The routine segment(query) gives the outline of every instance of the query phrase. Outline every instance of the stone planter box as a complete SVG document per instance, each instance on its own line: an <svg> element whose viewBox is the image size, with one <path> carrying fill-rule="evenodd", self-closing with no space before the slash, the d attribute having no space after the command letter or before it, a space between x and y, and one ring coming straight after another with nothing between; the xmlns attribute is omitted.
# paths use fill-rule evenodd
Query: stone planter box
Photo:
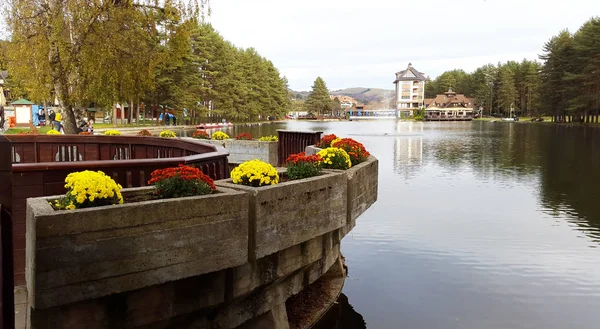
<svg viewBox="0 0 600 329"><path fill-rule="evenodd" d="M249 254L250 260L255 260L309 240L315 237L345 226L347 215L347 177L341 172L328 172L319 176L298 180L289 181L274 185L259 187L250 187L232 183L231 179L214 182L219 186L244 191L250 196L250 203L249 220L250 224L249 235ZM279 170L281 175L286 170Z"/></svg>
<svg viewBox="0 0 600 329"><path fill-rule="evenodd" d="M54 200L58 196L29 199L27 203L27 264L26 275L30 306L34 308L46 308L137 289L241 265L247 262L249 196L242 192L219 187L216 194L193 197L145 201L119 205L73 210L56 211L48 204L48 200ZM124 196L151 193L152 187L123 189Z"/></svg>
<svg viewBox="0 0 600 329"><path fill-rule="evenodd" d="M378 187L378 159L371 155L366 161L354 166L347 170L343 171L346 175L348 179L348 217L347 221L354 226L357 218L362 214L373 204L377 201Z"/></svg>
<svg viewBox="0 0 600 329"><path fill-rule="evenodd" d="M347 170L335 170L346 173L348 180L348 216L347 221L353 228L357 218L368 209L371 205L377 201L378 187L378 159L371 155L366 161L350 168ZM306 147L305 151L307 155L312 155L316 154L322 149L313 145Z"/></svg>
<svg viewBox="0 0 600 329"><path fill-rule="evenodd" d="M249 160L258 159L276 166L278 165L278 142L270 142L254 140L243 140L228 139L224 140L199 140L202 142L223 147L229 152L228 163L242 163Z"/></svg>

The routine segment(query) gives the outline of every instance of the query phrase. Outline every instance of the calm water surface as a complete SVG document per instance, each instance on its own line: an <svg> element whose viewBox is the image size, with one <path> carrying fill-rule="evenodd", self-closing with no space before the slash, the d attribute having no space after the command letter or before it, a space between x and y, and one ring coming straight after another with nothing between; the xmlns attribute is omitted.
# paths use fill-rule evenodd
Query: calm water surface
<svg viewBox="0 0 600 329"><path fill-rule="evenodd" d="M399 123L391 122L295 122L230 129L230 134L249 130L256 136L274 133L275 129L318 130L360 140L379 160L379 201L359 218L357 226L343 241L342 248L350 270L344 291L355 311L361 314L369 329L536 328L600 329L600 141L600 129L533 124L471 122L463 123Z"/></svg>

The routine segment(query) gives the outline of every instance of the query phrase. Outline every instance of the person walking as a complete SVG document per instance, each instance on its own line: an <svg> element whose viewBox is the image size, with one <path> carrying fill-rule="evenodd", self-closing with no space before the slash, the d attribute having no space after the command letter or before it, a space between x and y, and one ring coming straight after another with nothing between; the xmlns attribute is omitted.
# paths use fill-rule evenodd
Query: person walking
<svg viewBox="0 0 600 329"><path fill-rule="evenodd" d="M61 128L62 124L61 125L62 118L62 114L60 110L56 113L55 117L56 127L57 132L58 131L61 132Z"/></svg>
<svg viewBox="0 0 600 329"><path fill-rule="evenodd" d="M54 111L54 110L51 109L49 112L49 121L50 127L54 128L55 126L55 119L56 115Z"/></svg>

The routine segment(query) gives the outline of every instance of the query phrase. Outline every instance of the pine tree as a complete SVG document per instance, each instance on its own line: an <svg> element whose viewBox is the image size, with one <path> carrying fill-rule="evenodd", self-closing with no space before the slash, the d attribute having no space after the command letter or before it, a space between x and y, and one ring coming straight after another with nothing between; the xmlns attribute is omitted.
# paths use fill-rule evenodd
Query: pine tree
<svg viewBox="0 0 600 329"><path fill-rule="evenodd" d="M500 67L498 77L498 91L497 89L498 97L498 105L502 108L505 115L512 115L511 111L513 110L517 94L515 83L515 75L512 68L508 65L503 65L505 66Z"/></svg>
<svg viewBox="0 0 600 329"><path fill-rule="evenodd" d="M544 46L544 54L539 57L544 63L541 72L540 97L543 106L545 110L553 115L554 121L565 122L570 113L567 112L569 97L568 93L571 87L566 79L567 73L573 71L574 44L572 36L567 30L563 30L556 36L550 39Z"/></svg>
<svg viewBox="0 0 600 329"><path fill-rule="evenodd" d="M315 114L321 116L325 113L329 113L331 110L331 103L329 95L329 91L326 86L325 81L321 77L317 77L313 84L311 92L308 97L305 103L307 110L310 114Z"/></svg>
<svg viewBox="0 0 600 329"><path fill-rule="evenodd" d="M569 110L580 117L579 121L590 122L592 113L596 122L600 106L600 18L593 18L584 24L573 36L574 46L574 57L572 61L572 71L565 76L567 83L571 85L569 105Z"/></svg>

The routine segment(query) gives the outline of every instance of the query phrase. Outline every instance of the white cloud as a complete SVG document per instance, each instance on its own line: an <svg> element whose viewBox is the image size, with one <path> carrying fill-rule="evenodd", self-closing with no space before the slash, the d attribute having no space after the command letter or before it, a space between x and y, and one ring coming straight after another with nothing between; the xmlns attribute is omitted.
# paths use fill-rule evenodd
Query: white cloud
<svg viewBox="0 0 600 329"><path fill-rule="evenodd" d="M469 71L484 64L510 60L536 59L546 41L565 27L574 31L593 15L600 12L600 1L590 0L559 1L555 0L464 0L460 1L430 0L411 1L375 0L366 1L350 0L306 0L302 1L244 0L218 0L211 2L213 14L210 19L214 27L237 46L252 47L269 59L288 77L291 87L300 90L308 90L317 76L323 76L331 89L358 86L392 88L393 74L411 62L421 71L434 77L446 70L461 68Z"/></svg>

